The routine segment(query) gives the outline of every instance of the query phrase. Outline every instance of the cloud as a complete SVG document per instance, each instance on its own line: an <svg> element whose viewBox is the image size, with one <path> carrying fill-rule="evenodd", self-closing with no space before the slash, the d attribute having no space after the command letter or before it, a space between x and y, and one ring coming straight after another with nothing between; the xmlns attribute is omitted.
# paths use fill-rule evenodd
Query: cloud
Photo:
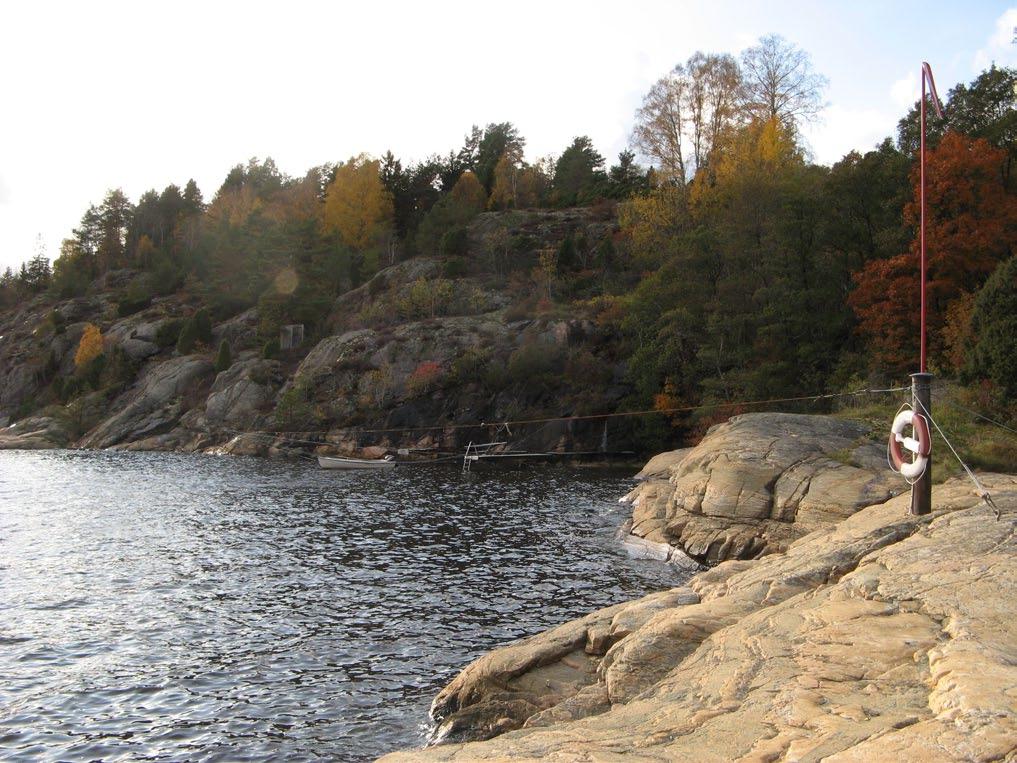
<svg viewBox="0 0 1017 763"><path fill-rule="evenodd" d="M913 72L905 75L893 83L890 89L890 96L895 107L904 112L917 102L920 96L920 89L921 77L918 68Z"/></svg>
<svg viewBox="0 0 1017 763"><path fill-rule="evenodd" d="M984 47L975 52L973 59L973 71L979 72L987 68L994 63L999 66L1012 66L1017 65L1017 17L1017 7L1006 10L997 20L994 31L987 41Z"/></svg>
<svg viewBox="0 0 1017 763"><path fill-rule="evenodd" d="M0 175L0 204L8 204L12 201L11 193L3 175Z"/></svg>

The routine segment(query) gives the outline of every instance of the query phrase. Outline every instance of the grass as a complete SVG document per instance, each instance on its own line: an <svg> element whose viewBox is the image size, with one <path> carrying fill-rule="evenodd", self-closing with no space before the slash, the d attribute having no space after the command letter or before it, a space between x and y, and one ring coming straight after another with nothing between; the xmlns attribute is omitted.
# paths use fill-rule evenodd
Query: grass
<svg viewBox="0 0 1017 763"><path fill-rule="evenodd" d="M962 408L975 409L970 400L970 390L948 382L933 388L932 415L962 459L972 470L1017 473L1017 434L994 424L981 420ZM857 399L865 401L841 408L834 415L840 418L860 421L872 427L871 437L880 442L888 437L893 417L902 401L910 401L910 393L903 392ZM933 481L938 484L949 478L964 474L963 469L937 429L932 426L932 448L934 460ZM1017 430L1012 421L1002 420L1002 425Z"/></svg>

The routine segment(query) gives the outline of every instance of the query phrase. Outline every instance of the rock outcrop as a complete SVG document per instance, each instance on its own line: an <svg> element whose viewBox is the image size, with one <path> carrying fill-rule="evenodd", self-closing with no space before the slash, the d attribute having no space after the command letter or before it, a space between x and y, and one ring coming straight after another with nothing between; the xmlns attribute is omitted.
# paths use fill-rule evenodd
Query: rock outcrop
<svg viewBox="0 0 1017 763"><path fill-rule="evenodd" d="M191 355L171 359L146 368L132 387L118 399L118 409L78 442L81 447L101 448L110 447L128 440L141 440L169 431L194 404L184 399L187 394L202 399L201 384L209 380L213 372L212 364L205 356Z"/></svg>
<svg viewBox="0 0 1017 763"><path fill-rule="evenodd" d="M35 450L67 447L70 437L64 424L50 417L40 416L33 416L19 421L5 428L0 428L0 450L15 449Z"/></svg>
<svg viewBox="0 0 1017 763"><path fill-rule="evenodd" d="M1001 519L959 479L934 488L932 515L910 516L907 495L853 513L840 523L820 529L759 560L731 560L697 576L687 586L609 608L486 655L468 667L433 702L439 733L446 741L502 735L488 741L450 744L387 756L385 761L562 760L724 761L733 760L1003 760L1017 754L1017 634L1012 593L1017 582L1017 477L986 474L982 479L1001 511Z"/></svg>
<svg viewBox="0 0 1017 763"><path fill-rule="evenodd" d="M673 546L697 561L710 564L729 559L755 558L784 549L797 538L843 519L863 507L887 501L902 485L886 468L884 444L871 442L867 426L830 417L775 413L741 414L711 429L697 447L656 456L639 475L646 479L625 498L634 506L630 533L649 542Z"/></svg>

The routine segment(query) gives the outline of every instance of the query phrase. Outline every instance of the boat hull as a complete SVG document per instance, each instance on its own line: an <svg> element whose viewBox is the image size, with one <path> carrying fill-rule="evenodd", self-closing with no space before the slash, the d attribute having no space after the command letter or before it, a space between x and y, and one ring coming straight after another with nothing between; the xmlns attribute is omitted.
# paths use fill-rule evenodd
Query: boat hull
<svg viewBox="0 0 1017 763"><path fill-rule="evenodd" d="M390 469L396 467L396 461L389 459L382 459L372 460L322 456L318 456L317 459L320 467L325 469L342 470L363 470Z"/></svg>

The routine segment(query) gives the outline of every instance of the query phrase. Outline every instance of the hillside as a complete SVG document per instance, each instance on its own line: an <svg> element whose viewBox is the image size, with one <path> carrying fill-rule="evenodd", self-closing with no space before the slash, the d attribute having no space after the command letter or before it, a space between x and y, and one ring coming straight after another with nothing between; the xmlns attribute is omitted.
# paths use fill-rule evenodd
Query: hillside
<svg viewBox="0 0 1017 763"><path fill-rule="evenodd" d="M483 214L470 225L467 258L414 258L385 268L361 286L341 294L330 308L319 338L287 352L267 352L257 307L210 319L208 337L183 354L178 346L182 325L200 309L201 301L185 289L156 299L138 311L122 317L125 290L138 275L130 270L113 271L95 283L86 296L60 301L41 295L0 317L0 419L15 422L0 434L2 447L83 446L193 451L225 446L231 452L267 452L271 448L303 447L292 440L328 438L339 452L356 452L363 447L460 449L467 441L493 437L498 426L453 429L462 424L597 413L614 410L629 393L617 333L592 321L581 305L540 307L529 284L463 268L464 259L481 259L484 240L497 230L530 243L517 256L535 263L540 250L559 249L565 239L583 239L591 250L613 233L615 223L598 219L589 208L559 211ZM551 424L527 429L525 448L598 451L605 445L605 428L603 421L588 425ZM85 369L74 363L87 324L98 326L103 338L103 362ZM626 450L632 442L614 428L607 432L609 450ZM224 342L229 348L230 366L215 372L215 358ZM283 431L278 440L261 436L236 439L240 431Z"/></svg>

